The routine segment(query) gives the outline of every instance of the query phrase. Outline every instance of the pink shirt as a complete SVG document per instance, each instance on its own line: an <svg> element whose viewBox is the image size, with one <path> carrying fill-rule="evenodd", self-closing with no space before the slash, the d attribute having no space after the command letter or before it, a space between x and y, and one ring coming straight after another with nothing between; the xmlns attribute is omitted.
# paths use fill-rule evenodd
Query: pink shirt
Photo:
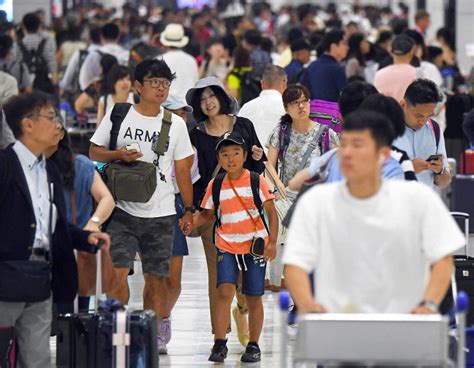
<svg viewBox="0 0 474 368"><path fill-rule="evenodd" d="M417 73L416 68L408 64L397 64L388 66L376 72L373 85L377 88L379 93L395 98L398 103L403 98L407 88L417 77Z"/></svg>

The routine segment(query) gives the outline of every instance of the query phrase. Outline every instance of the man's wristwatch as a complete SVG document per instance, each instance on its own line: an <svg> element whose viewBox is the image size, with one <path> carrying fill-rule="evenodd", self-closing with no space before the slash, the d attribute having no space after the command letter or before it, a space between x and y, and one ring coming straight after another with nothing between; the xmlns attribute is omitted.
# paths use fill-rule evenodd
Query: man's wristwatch
<svg viewBox="0 0 474 368"><path fill-rule="evenodd" d="M94 223L98 225L99 227L100 225L100 218L97 216L92 216L89 221Z"/></svg>
<svg viewBox="0 0 474 368"><path fill-rule="evenodd" d="M191 212L193 215L196 211L196 209L194 205L193 206L187 207L184 208L184 212Z"/></svg>
<svg viewBox="0 0 474 368"><path fill-rule="evenodd" d="M435 313L438 313L439 311L439 304L431 300L424 300L420 302L419 306L423 306L429 309Z"/></svg>
<svg viewBox="0 0 474 368"><path fill-rule="evenodd" d="M444 174L446 170L444 166L443 166L442 170L438 173L434 172L434 175L439 176Z"/></svg>

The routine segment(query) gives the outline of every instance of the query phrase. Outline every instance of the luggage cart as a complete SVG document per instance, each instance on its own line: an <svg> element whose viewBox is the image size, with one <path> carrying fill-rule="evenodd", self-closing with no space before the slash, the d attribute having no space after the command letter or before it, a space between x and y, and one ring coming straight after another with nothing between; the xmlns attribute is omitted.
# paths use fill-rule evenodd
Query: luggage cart
<svg viewBox="0 0 474 368"><path fill-rule="evenodd" d="M290 298L288 293L280 293L280 307L282 311L281 357L282 367L298 367L310 363L333 367L343 364L350 364L369 367L390 365L416 367L465 367L465 319L469 301L466 293L460 291L457 296L456 310L457 328L455 335L457 349L454 360L449 357L449 320L448 316L434 315L385 314L308 314L298 317L298 328L294 344L289 344L287 325L287 317ZM288 353L289 346L292 351L291 357Z"/></svg>

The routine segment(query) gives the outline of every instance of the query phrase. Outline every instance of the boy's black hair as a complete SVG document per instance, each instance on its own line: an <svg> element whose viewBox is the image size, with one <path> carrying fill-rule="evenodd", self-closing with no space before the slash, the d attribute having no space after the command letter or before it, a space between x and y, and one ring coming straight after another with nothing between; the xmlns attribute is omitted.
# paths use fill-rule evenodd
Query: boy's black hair
<svg viewBox="0 0 474 368"><path fill-rule="evenodd" d="M382 30L379 34L378 36L377 43L383 43L391 39L393 35L393 33L389 30Z"/></svg>
<svg viewBox="0 0 474 368"><path fill-rule="evenodd" d="M232 107L229 102L229 97L225 95L225 92L221 88L213 86L208 86L211 88L219 102L220 106L219 114L227 115L232 113ZM202 88L195 93L194 98L190 105L193 109L193 115L196 121L199 122L203 121L207 119L207 115L202 112L201 105L201 97L203 92L205 88Z"/></svg>
<svg viewBox="0 0 474 368"><path fill-rule="evenodd" d="M360 81L355 81L350 83L343 89L339 95L338 100L339 111L340 111L342 117L344 117L357 109L367 96L378 93L377 89L371 84L366 82Z"/></svg>
<svg viewBox="0 0 474 368"><path fill-rule="evenodd" d="M329 52L332 44L337 44L343 40L344 38L344 32L341 30L331 30L324 35L323 38L318 46L318 53L322 53Z"/></svg>
<svg viewBox="0 0 474 368"><path fill-rule="evenodd" d="M22 23L28 33L37 33L39 29L41 22L40 18L34 13L29 13L25 14L22 20Z"/></svg>
<svg viewBox="0 0 474 368"><path fill-rule="evenodd" d="M394 133L393 140L397 138L402 136L405 132L406 127L404 113L400 105L394 98L389 96L378 93L367 96L360 106L360 110L368 110L381 113L387 117L391 121Z"/></svg>
<svg viewBox="0 0 474 368"><path fill-rule="evenodd" d="M222 149L222 148L232 146L238 146L242 148L244 152L247 152L247 148L245 144L243 145L241 145L231 141L227 141L227 140L223 142L219 145L219 146L216 151L216 154L217 156Z"/></svg>
<svg viewBox="0 0 474 368"><path fill-rule="evenodd" d="M435 83L430 80L421 78L412 82L408 87L405 92L404 98L410 105L415 106L419 104L438 103L442 99Z"/></svg>
<svg viewBox="0 0 474 368"><path fill-rule="evenodd" d="M29 115L39 113L42 108L48 106L54 106L48 95L38 92L31 93L25 93L10 97L3 106L6 121L8 125L17 139L21 137L23 134L21 123L22 120Z"/></svg>
<svg viewBox="0 0 474 368"><path fill-rule="evenodd" d="M145 77L150 77L165 78L171 81L175 79L176 77L175 73L172 73L169 67L164 60L152 59L148 59L140 62L135 68L134 75L134 79L138 81L143 84L143 82Z"/></svg>
<svg viewBox="0 0 474 368"><path fill-rule="evenodd" d="M120 31L119 27L114 23L106 23L101 29L101 34L104 39L109 40L115 40L119 37Z"/></svg>
<svg viewBox="0 0 474 368"><path fill-rule="evenodd" d="M346 117L344 122L343 133L345 132L369 130L371 135L375 141L377 147L381 148L386 146L390 147L392 143L394 134L392 125L390 121L387 117L380 113L368 110L364 110L360 109L351 113Z"/></svg>

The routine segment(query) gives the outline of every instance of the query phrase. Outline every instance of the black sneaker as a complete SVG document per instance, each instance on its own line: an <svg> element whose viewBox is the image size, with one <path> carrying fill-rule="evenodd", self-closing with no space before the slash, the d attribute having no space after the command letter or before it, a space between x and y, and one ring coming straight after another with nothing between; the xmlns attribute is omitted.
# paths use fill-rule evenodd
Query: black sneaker
<svg viewBox="0 0 474 368"><path fill-rule="evenodd" d="M261 352L259 346L255 344L248 344L244 353L241 357L241 362L246 362L250 363L259 362L261 361Z"/></svg>
<svg viewBox="0 0 474 368"><path fill-rule="evenodd" d="M226 345L225 346L225 342L223 343L219 343L216 341L212 349L211 355L209 356L208 360L214 362L224 362L224 360L227 356L228 349Z"/></svg>

